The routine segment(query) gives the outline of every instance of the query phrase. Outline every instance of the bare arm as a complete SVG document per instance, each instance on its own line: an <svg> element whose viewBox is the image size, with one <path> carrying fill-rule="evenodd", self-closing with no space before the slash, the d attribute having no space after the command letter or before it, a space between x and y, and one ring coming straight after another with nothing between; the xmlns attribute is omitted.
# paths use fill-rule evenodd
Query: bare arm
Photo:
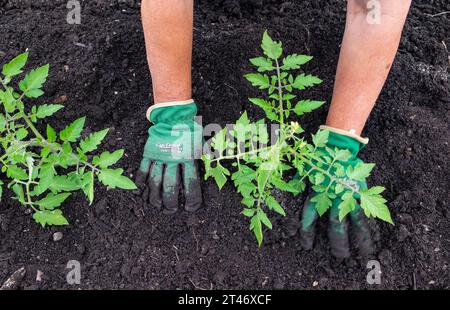
<svg viewBox="0 0 450 310"><path fill-rule="evenodd" d="M357 135L361 133L385 82L397 51L403 27L411 4L411 0L379 0L375 1L361 0L348 0L346 27L340 55L332 101L327 120L327 125L336 128L348 131L353 129ZM367 18L369 13L376 14L377 7L370 11L366 5L377 1L380 10L379 23L376 16Z"/></svg>
<svg viewBox="0 0 450 310"><path fill-rule="evenodd" d="M193 0L143 0L141 10L148 61L150 68L152 78L154 103L162 103L166 102L187 100L192 98L191 75L192 51L193 23Z"/></svg>

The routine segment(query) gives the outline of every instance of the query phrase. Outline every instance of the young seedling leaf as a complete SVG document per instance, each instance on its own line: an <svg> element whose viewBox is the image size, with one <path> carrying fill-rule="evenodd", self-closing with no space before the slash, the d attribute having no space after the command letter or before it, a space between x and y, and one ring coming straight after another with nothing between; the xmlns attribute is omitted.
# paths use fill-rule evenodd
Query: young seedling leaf
<svg viewBox="0 0 450 310"><path fill-rule="evenodd" d="M272 229L272 224L271 222L264 211L262 209L258 209L257 214L257 215L260 220L267 228Z"/></svg>
<svg viewBox="0 0 450 310"><path fill-rule="evenodd" d="M327 210L331 207L332 203L332 202L327 193L325 192L318 194L311 198L311 202L315 203L315 207L320 216L321 216L326 213Z"/></svg>
<svg viewBox="0 0 450 310"><path fill-rule="evenodd" d="M283 62L283 66L280 68L283 70L287 70L300 69L300 66L305 64L313 59L313 57L311 56L303 55L293 54L284 58Z"/></svg>
<svg viewBox="0 0 450 310"><path fill-rule="evenodd" d="M282 42L277 42L273 41L273 40L268 33L268 31L265 31L263 35L262 44L261 46L263 50L265 55L271 59L275 60L280 58L282 54L283 51L282 46Z"/></svg>
<svg viewBox="0 0 450 310"><path fill-rule="evenodd" d="M76 191L82 188L82 184L81 179L79 175L75 173L71 173L67 175L55 176L54 176L51 183L49 187L51 191L55 193L66 192Z"/></svg>
<svg viewBox="0 0 450 310"><path fill-rule="evenodd" d="M16 165L12 165L7 168L7 176L14 179L24 181L24 180L28 180L28 174L25 170L21 168Z"/></svg>
<svg viewBox="0 0 450 310"><path fill-rule="evenodd" d="M325 104L325 101L318 101L306 100L302 100L297 103L294 109L294 112L299 116L300 116L306 113L309 113L319 108Z"/></svg>
<svg viewBox="0 0 450 310"><path fill-rule="evenodd" d="M250 224L250 228L253 232L257 240L259 246L263 245L262 244L263 238L262 228L262 224L260 219L258 215L254 215L251 220Z"/></svg>
<svg viewBox="0 0 450 310"><path fill-rule="evenodd" d="M258 73L251 73L244 76L253 86L258 87L261 89L266 89L270 87L271 86L269 78L267 75L263 75Z"/></svg>
<svg viewBox="0 0 450 310"><path fill-rule="evenodd" d="M339 213L338 218L339 216L339 221L341 221L352 211L353 211L356 206L356 200L353 198L353 194L351 192L344 194L342 197L342 201L339 205L338 207L339 209Z"/></svg>
<svg viewBox="0 0 450 310"><path fill-rule="evenodd" d="M313 142L316 147L321 148L321 147L325 147L329 137L329 131L325 130L320 130L315 134L317 135L312 135Z"/></svg>
<svg viewBox="0 0 450 310"><path fill-rule="evenodd" d="M218 164L215 168L211 168L211 173L215 180L219 188L220 191L226 183L227 179L225 175L226 171L227 171L225 168Z"/></svg>
<svg viewBox="0 0 450 310"><path fill-rule="evenodd" d="M22 70L26 63L28 59L28 52L26 52L19 55L13 59L8 63L3 65L3 69L2 71L3 75L7 78L10 78L19 74L23 72Z"/></svg>
<svg viewBox="0 0 450 310"><path fill-rule="evenodd" d="M127 177L123 175L123 169L118 168L120 169L105 169L101 170L98 176L99 180L105 185L111 188L117 188L129 190L133 190L137 188L133 181L132 181Z"/></svg>
<svg viewBox="0 0 450 310"><path fill-rule="evenodd" d="M62 141L69 142L76 142L78 138L79 138L84 127L85 122L86 118L85 117L81 117L73 122L60 132L60 138Z"/></svg>
<svg viewBox="0 0 450 310"><path fill-rule="evenodd" d="M125 150L122 149L118 150L114 151L116 152L111 153L108 151L103 152L100 156L95 156L93 159L93 164L102 168L108 168L113 165L117 163L123 156L124 155L124 151Z"/></svg>
<svg viewBox="0 0 450 310"><path fill-rule="evenodd" d="M270 196L269 196L266 201L266 203L269 208L270 209L283 216L286 216L285 210L282 207L274 197Z"/></svg>
<svg viewBox="0 0 450 310"><path fill-rule="evenodd" d="M25 77L19 84L20 90L24 92L25 96L29 98L36 98L40 97L43 93L41 89L47 78L49 70L49 66L48 64L33 70L28 73Z"/></svg>
<svg viewBox="0 0 450 310"><path fill-rule="evenodd" d="M46 197L36 202L37 205L44 209L49 210L53 210L61 205L71 194L72 193L63 193L55 195L56 194L50 193L46 196Z"/></svg>
<svg viewBox="0 0 450 310"><path fill-rule="evenodd" d="M80 147L84 154L85 153L91 152L97 149L97 147L101 144L103 140L106 136L109 130L110 129L105 129L91 134L86 138L81 140L80 143Z"/></svg>
<svg viewBox="0 0 450 310"><path fill-rule="evenodd" d="M46 131L47 137L48 142L52 143L56 141L57 135L55 130L48 124L47 127Z"/></svg>
<svg viewBox="0 0 450 310"><path fill-rule="evenodd" d="M46 104L39 106L36 113L36 117L40 119L43 119L52 115L64 107L63 105L55 104Z"/></svg>
<svg viewBox="0 0 450 310"><path fill-rule="evenodd" d="M291 86L296 89L301 90L303 90L309 87L311 87L315 85L321 84L323 81L317 77L310 75L300 74L302 75L297 76L294 82Z"/></svg>
<svg viewBox="0 0 450 310"><path fill-rule="evenodd" d="M33 214L33 219L43 227L47 225L61 226L65 225L69 225L69 224L67 220L63 215L61 210L57 209L52 211L48 210L44 210L38 211Z"/></svg>
<svg viewBox="0 0 450 310"><path fill-rule="evenodd" d="M257 67L259 72L263 72L275 70L274 69L272 60L268 59L264 57L258 57L256 58L250 59L250 61L253 65Z"/></svg>
<svg viewBox="0 0 450 310"><path fill-rule="evenodd" d="M386 200L379 194L383 188L381 187L375 187L368 190L363 190L360 192L361 200L361 206L364 210L366 214L376 217L393 225L393 221L390 214L389 210L386 205Z"/></svg>
<svg viewBox="0 0 450 310"><path fill-rule="evenodd" d="M369 163L365 163L359 162L355 167L349 166L347 169L346 173L349 178L358 181L363 181L368 177L369 177L371 172L375 166L375 164Z"/></svg>
<svg viewBox="0 0 450 310"><path fill-rule="evenodd" d="M85 173L82 178L82 187L83 191L87 197L89 201L89 203L91 206L94 200L94 174L92 171L88 171L90 172Z"/></svg>

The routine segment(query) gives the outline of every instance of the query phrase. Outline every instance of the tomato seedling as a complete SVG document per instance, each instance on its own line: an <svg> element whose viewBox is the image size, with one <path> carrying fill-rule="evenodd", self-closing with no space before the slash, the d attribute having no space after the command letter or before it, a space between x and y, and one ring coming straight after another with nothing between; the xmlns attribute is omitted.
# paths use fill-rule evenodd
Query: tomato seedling
<svg viewBox="0 0 450 310"><path fill-rule="evenodd" d="M380 186L364 189L357 186L358 182L365 180L370 174L375 165L361 162L345 169L343 164L349 161L351 154L348 150L327 147L329 131L321 130L312 135L312 144L303 137L304 131L298 122L289 120L292 115L302 116L324 106L325 101L298 99L295 93L323 82L316 76L301 73L296 75L291 73L314 58L306 55L293 54L282 58L283 50L281 42L274 41L266 31L263 36L261 45L264 55L250 60L258 72L248 74L244 77L254 86L267 92L267 98L249 98L250 102L264 110L267 119L279 126L273 142L269 144L269 135L264 119L254 122L250 121L245 111L233 127L222 129L211 140L211 152L203 155L206 173L205 178L213 177L221 190L230 176L239 193L243 196L242 203L245 207L241 214L250 218L250 226L260 246L263 240L263 226L272 229L272 223L267 214L269 210L285 216L285 210L274 197L273 190L277 189L297 195L304 191L308 180L317 194L311 200L315 202L318 213L322 215L331 207L332 201L338 195L343 198L339 208L339 219L343 220L355 208L358 198L367 217L378 217L386 222L393 223L384 198L380 195L385 189ZM296 170L296 177L288 179L286 175L288 170ZM231 169L224 166L224 161L232 161Z"/></svg>
<svg viewBox="0 0 450 310"><path fill-rule="evenodd" d="M74 121L58 133L51 125L47 124L45 135L41 134L36 127L36 123L54 114L64 107L59 104L51 104L33 105L32 101L44 94L42 88L48 76L49 64L30 71L18 84L18 88L14 88L11 84L13 78L21 74L28 59L28 53L23 53L4 65L0 77L0 100L2 107L0 114L0 159L1 173L5 174L9 181L7 187L12 189L17 200L24 206L33 209L33 219L43 226L50 225L67 225L68 221L64 216L60 206L74 191L82 190L85 194L91 205L94 200L94 184L96 177L102 183L110 188L135 189L135 184L127 177L123 175L123 168L110 168L119 161L125 153L123 149L112 152L105 151L93 157L93 155L108 133L108 128L82 137L82 132L87 118L82 117ZM3 183L0 179L0 200L2 197L2 187Z"/></svg>

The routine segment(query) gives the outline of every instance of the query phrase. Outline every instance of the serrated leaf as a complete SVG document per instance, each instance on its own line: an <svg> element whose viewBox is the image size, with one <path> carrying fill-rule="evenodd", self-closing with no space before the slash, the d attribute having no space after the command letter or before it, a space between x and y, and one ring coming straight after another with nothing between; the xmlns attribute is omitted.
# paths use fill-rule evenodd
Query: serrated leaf
<svg viewBox="0 0 450 310"><path fill-rule="evenodd" d="M85 117L81 117L70 124L63 130L60 133L60 139L67 142L76 142L77 140L80 136L84 126L86 118Z"/></svg>
<svg viewBox="0 0 450 310"><path fill-rule="evenodd" d="M359 181L363 181L368 177L369 177L371 172L375 166L375 164L371 163L365 163L359 162L355 167L349 166L346 171L347 176L351 179L354 180Z"/></svg>
<svg viewBox="0 0 450 310"><path fill-rule="evenodd" d="M247 74L244 76L253 86L258 87L260 88L258 89L266 89L270 87L271 86L269 78L267 75L263 75L258 73L249 73L251 74Z"/></svg>
<svg viewBox="0 0 450 310"><path fill-rule="evenodd" d="M54 210L55 208L60 206L71 194L72 193L65 193L57 194L49 193L46 197L36 202L37 205L44 209L49 210Z"/></svg>
<svg viewBox="0 0 450 310"><path fill-rule="evenodd" d="M51 143L55 142L57 137L56 131L48 124L46 130L47 137L47 141Z"/></svg>
<svg viewBox="0 0 450 310"><path fill-rule="evenodd" d="M212 145L216 151L220 154L222 154L227 147L227 143L226 139L227 133L226 129L221 129L212 139Z"/></svg>
<svg viewBox="0 0 450 310"><path fill-rule="evenodd" d="M47 78L49 70L49 66L48 64L33 70L28 73L25 77L19 84L20 90L24 92L25 96L31 98L37 98L43 94L42 90L40 89L45 82Z"/></svg>
<svg viewBox="0 0 450 310"><path fill-rule="evenodd" d="M318 101L306 100L302 100L297 103L294 109L294 112L299 116L300 116L306 113L309 113L319 108L325 104L325 101Z"/></svg>
<svg viewBox="0 0 450 310"><path fill-rule="evenodd" d="M17 106L17 102L13 95L12 94L12 88L8 87L9 91L4 91L0 90L0 101L3 102L4 107L7 113L12 113L16 110Z"/></svg>
<svg viewBox="0 0 450 310"><path fill-rule="evenodd" d="M84 154L85 153L91 152L97 149L98 145L100 145L107 134L109 130L110 129L105 129L100 131L92 133L86 138L81 140L80 143L80 147Z"/></svg>
<svg viewBox="0 0 450 310"><path fill-rule="evenodd" d="M75 173L71 173L67 175L55 176L54 176L51 183L49 187L52 192L57 192L55 193L64 192L76 191L82 188L82 184L81 179L79 175Z"/></svg>
<svg viewBox="0 0 450 310"><path fill-rule="evenodd" d="M21 128L17 130L15 134L17 139L17 140L21 141L27 137L28 136L28 132L25 128Z"/></svg>
<svg viewBox="0 0 450 310"><path fill-rule="evenodd" d="M332 202L327 193L325 192L323 192L312 197L310 201L314 203L315 203L315 207L320 216L321 216L331 207L332 203Z"/></svg>
<svg viewBox="0 0 450 310"><path fill-rule="evenodd" d="M133 190L137 188L133 181L132 181L127 177L123 175L123 169L104 169L99 172L98 177L101 182L105 185L112 188L118 188L128 190Z"/></svg>
<svg viewBox="0 0 450 310"><path fill-rule="evenodd" d="M64 107L63 105L55 104L42 104L44 105L40 105L37 109L36 116L37 118L42 119L48 117L52 115Z"/></svg>
<svg viewBox="0 0 450 310"><path fill-rule="evenodd" d="M220 191L226 183L227 179L225 175L226 171L227 171L225 168L218 164L218 165L210 170L211 175L213 176L219 188Z"/></svg>
<svg viewBox="0 0 450 310"><path fill-rule="evenodd" d="M25 198L24 189L22 185L17 183L12 186L13 193L14 192L16 194L16 198L20 203L25 204Z"/></svg>
<svg viewBox="0 0 450 310"><path fill-rule="evenodd" d="M3 65L3 69L2 72L5 77L10 78L19 74L23 72L22 70L26 63L28 59L28 52L26 52L19 55L13 59L8 63Z"/></svg>
<svg viewBox="0 0 450 310"><path fill-rule="evenodd" d="M258 191L260 195L264 195L265 190L269 176L271 173L271 171L266 169L261 169L258 171L257 178L257 185Z"/></svg>
<svg viewBox="0 0 450 310"><path fill-rule="evenodd" d="M33 191L33 195L40 195L46 191L49 188L53 181L54 175L55 177L56 172L53 165L51 164L43 164L39 169L39 175L38 173L39 180L39 184L35 187Z"/></svg>
<svg viewBox="0 0 450 310"><path fill-rule="evenodd" d="M14 165L7 167L7 176L14 179L23 181L24 180L28 180L28 173L23 169L15 165Z"/></svg>
<svg viewBox="0 0 450 310"><path fill-rule="evenodd" d="M345 189L343 184L339 183L338 182L335 186L335 193L338 194L342 193L344 190Z"/></svg>
<svg viewBox="0 0 450 310"><path fill-rule="evenodd" d="M249 101L258 106L264 110L269 109L267 110L271 110L272 108L272 107L268 101L263 99L255 98L249 98Z"/></svg>
<svg viewBox="0 0 450 310"><path fill-rule="evenodd" d="M315 179L315 185L319 185L323 183L325 180L325 175L321 173L316 173L315 176L314 181Z"/></svg>
<svg viewBox="0 0 450 310"><path fill-rule="evenodd" d="M257 67L259 72L271 71L274 70L273 63L271 60L264 57L258 57L256 58L250 59L250 61L253 65Z"/></svg>
<svg viewBox="0 0 450 310"><path fill-rule="evenodd" d="M261 246L262 244L263 239L262 228L261 220L259 219L258 215L256 215L252 217L250 224L250 228L253 232L258 242L258 245Z"/></svg>
<svg viewBox="0 0 450 310"><path fill-rule="evenodd" d="M367 215L376 217L393 225L393 221L391 217L390 212L386 204L387 201L379 194L383 187L377 187L367 190L363 190L360 192L361 200L361 206L364 210Z"/></svg>
<svg viewBox="0 0 450 310"><path fill-rule="evenodd" d="M274 197L270 196L266 199L266 203L269 208L270 209L283 216L286 216L285 210L282 207Z"/></svg>
<svg viewBox="0 0 450 310"><path fill-rule="evenodd" d="M321 84L323 81L317 77L310 75L300 74L302 75L297 76L292 85L295 89L302 90L307 89L305 88L311 87L315 85Z"/></svg>
<svg viewBox="0 0 450 310"><path fill-rule="evenodd" d="M325 147L329 137L329 131L325 130L320 130L314 135L312 135L312 139L315 146L319 148L324 147Z"/></svg>
<svg viewBox="0 0 450 310"><path fill-rule="evenodd" d="M281 69L286 70L299 69L301 65L303 65L312 60L313 58L312 56L293 54L284 58L283 63L283 67L282 65Z"/></svg>
<svg viewBox="0 0 450 310"><path fill-rule="evenodd" d="M352 153L349 151L345 149L340 149L335 152L334 159L340 161L344 162L348 161L352 156Z"/></svg>
<svg viewBox="0 0 450 310"><path fill-rule="evenodd" d="M7 122L4 115L2 114L0 114L0 133L4 131L6 129L7 123Z"/></svg>
<svg viewBox="0 0 450 310"><path fill-rule="evenodd" d="M33 219L43 227L47 225L53 226L58 226L67 225L69 224L67 220L63 215L61 210L57 209L52 211L48 210L44 210L38 211L33 214Z"/></svg>
<svg viewBox="0 0 450 310"><path fill-rule="evenodd" d="M356 206L356 201L353 196L354 195L350 192L343 195L341 203L338 205L339 213L338 218L339 216L339 221L341 221L352 211L353 211Z"/></svg>
<svg viewBox="0 0 450 310"><path fill-rule="evenodd" d="M267 29L263 35L262 43L261 46L266 56L272 59L277 59L281 56L283 51L281 42L276 42L272 39L268 33Z"/></svg>
<svg viewBox="0 0 450 310"><path fill-rule="evenodd" d="M116 150L115 152L111 153L108 151L103 152L100 156L95 156L93 159L93 164L102 168L107 168L115 164L122 158L124 154L124 149L119 149L121 150Z"/></svg>
<svg viewBox="0 0 450 310"><path fill-rule="evenodd" d="M270 229L272 229L272 224L271 222L264 211L260 209L258 209L257 214L258 217L263 224Z"/></svg>
<svg viewBox="0 0 450 310"><path fill-rule="evenodd" d="M90 172L85 173L82 178L82 187L83 191L87 197L89 201L89 203L91 206L94 200L94 174L92 171L88 171Z"/></svg>
<svg viewBox="0 0 450 310"><path fill-rule="evenodd" d="M247 217L253 217L256 211L256 209L253 209L247 208L245 209L240 213Z"/></svg>

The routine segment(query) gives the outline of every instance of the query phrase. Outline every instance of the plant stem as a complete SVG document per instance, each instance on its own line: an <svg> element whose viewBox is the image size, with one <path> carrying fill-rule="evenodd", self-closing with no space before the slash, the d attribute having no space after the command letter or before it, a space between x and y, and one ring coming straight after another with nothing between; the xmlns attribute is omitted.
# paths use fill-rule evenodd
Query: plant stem
<svg viewBox="0 0 450 310"><path fill-rule="evenodd" d="M280 127L283 127L284 123L284 113L283 98L283 94L281 76L281 72L278 60L277 59L275 60L276 64L276 68L278 84L278 88L279 104Z"/></svg>
<svg viewBox="0 0 450 310"><path fill-rule="evenodd" d="M245 156L246 155L252 155L257 154L264 151L269 151L275 146L270 146L268 147L267 147L250 151L249 152L239 153L236 155L229 155L213 159L210 161L212 162L224 160L231 160L235 159L237 160Z"/></svg>

